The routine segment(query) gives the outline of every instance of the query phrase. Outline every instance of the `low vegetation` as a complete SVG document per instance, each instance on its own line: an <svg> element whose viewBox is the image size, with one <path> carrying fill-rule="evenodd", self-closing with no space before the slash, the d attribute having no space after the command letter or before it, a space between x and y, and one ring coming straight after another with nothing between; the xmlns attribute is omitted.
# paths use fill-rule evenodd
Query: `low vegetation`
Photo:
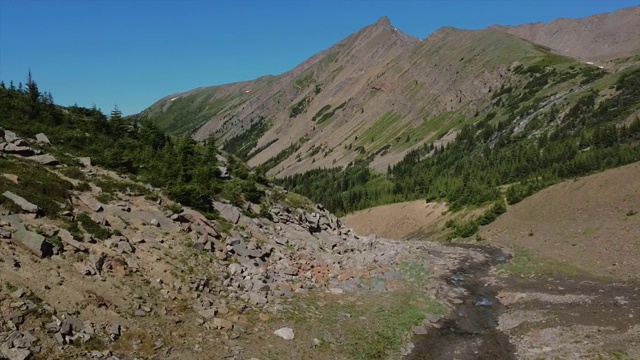
<svg viewBox="0 0 640 360"><path fill-rule="evenodd" d="M287 177L280 182L290 190L301 193L326 206L332 211L341 214L382 204L419 199L446 201L453 211L466 206L479 206L498 201L504 196L509 204L513 204L541 189L560 181L623 165L640 160L640 119L636 116L631 122L625 123L625 119L636 110L640 99L640 70L632 70L621 76L611 88L613 95L601 97L598 93L588 92L568 107L563 116L555 106L540 112L530 120L535 124L525 127L524 131L516 132L517 121L531 111L518 108L506 116L497 117L494 110L474 124L464 126L454 141L445 147L428 144L407 154L402 161L389 168L386 174L378 174L368 168L366 162L344 169L321 169ZM519 90L505 88L495 95L495 99L506 99ZM477 225L458 225L459 234L469 234ZM476 221L482 224L490 222L495 214L487 214ZM522 71L539 71L536 68Z"/></svg>
<svg viewBox="0 0 640 360"><path fill-rule="evenodd" d="M259 203L262 194L258 189L258 182L265 182L264 178L254 172L249 172L245 165L231 158L227 167L234 178L231 182L220 178L217 144L211 140L204 143L197 143L189 137L173 137L166 134L150 121L139 122L125 119L116 107L108 117L96 108L85 108L77 106L64 107L56 106L50 93L41 93L30 74L25 88L0 83L0 123L4 127L15 131L22 136L31 137L40 132L45 132L54 145L53 150L62 153L68 152L77 156L90 156L95 164L122 173L127 173L139 180L165 190L172 199L205 212L213 212L212 199L225 193L234 193L234 203L249 201ZM65 202L68 191L74 186L39 167L23 167L11 160L1 159L3 172L13 173L26 180L17 187L3 177L0 181L1 189L13 190L17 193L30 192L30 197L48 215L54 216ZM99 180L95 183L106 193L122 192L126 191L143 195L149 192L145 188L132 182ZM69 169L64 172L70 177L81 179L81 174L77 170Z"/></svg>

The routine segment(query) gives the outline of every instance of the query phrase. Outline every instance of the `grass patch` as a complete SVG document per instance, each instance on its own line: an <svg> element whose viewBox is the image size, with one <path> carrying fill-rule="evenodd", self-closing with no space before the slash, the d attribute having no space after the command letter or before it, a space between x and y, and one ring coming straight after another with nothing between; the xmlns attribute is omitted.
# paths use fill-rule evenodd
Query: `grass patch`
<svg viewBox="0 0 640 360"><path fill-rule="evenodd" d="M82 226L85 230L95 238L101 240L105 240L111 236L111 232L93 220L85 213L80 213L76 219Z"/></svg>
<svg viewBox="0 0 640 360"><path fill-rule="evenodd" d="M84 173L76 166L70 166L60 170L62 174L70 178L83 181L86 181L86 177Z"/></svg>
<svg viewBox="0 0 640 360"><path fill-rule="evenodd" d="M328 358L336 358L340 355L353 359L386 359L402 345L414 325L419 325L428 314L444 314L444 308L436 301L423 295L420 291L411 291L406 290L379 294L361 293L339 299L325 299L325 294L315 292L311 293L286 314L288 321L293 322L297 332L296 336L321 339L322 345L316 350L321 352Z"/></svg>
<svg viewBox="0 0 640 360"><path fill-rule="evenodd" d="M292 192L288 192L285 196L285 200L291 207L296 208L303 208L307 210L308 211L313 209L313 204L305 197L301 195Z"/></svg>
<svg viewBox="0 0 640 360"><path fill-rule="evenodd" d="M103 192L109 194L114 195L118 192L125 193L135 196L147 195L150 191L141 184L128 181L119 181L109 178L102 178L104 179L99 179L93 182L96 186L100 187Z"/></svg>
<svg viewBox="0 0 640 360"><path fill-rule="evenodd" d="M573 265L549 259L544 259L535 255L529 250L517 248L512 259L509 263L499 265L497 268L499 272L503 272L515 275L552 275L575 276L585 273L584 271Z"/></svg>
<svg viewBox="0 0 640 360"><path fill-rule="evenodd" d="M108 204L109 202L117 200L117 198L114 194L105 192L102 192L96 196L96 200L104 204Z"/></svg>
<svg viewBox="0 0 640 360"><path fill-rule="evenodd" d="M30 162L26 163L15 159L0 159L0 168L3 173L16 174L20 180L19 184L14 183L5 178L0 176L0 194L6 191L10 191L24 198L30 202L39 206L46 217L53 218L58 218L61 211L67 207L67 201L70 191L74 189L73 184L66 180L40 166ZM9 200L0 195L0 204L4 205L10 210L18 212L21 211Z"/></svg>
<svg viewBox="0 0 640 360"><path fill-rule="evenodd" d="M404 129L404 127L400 126L399 121L402 117L400 114L396 114L392 112L387 112L368 129L363 133L354 145L357 146L364 146L369 152L374 151L389 143L393 139L399 135Z"/></svg>

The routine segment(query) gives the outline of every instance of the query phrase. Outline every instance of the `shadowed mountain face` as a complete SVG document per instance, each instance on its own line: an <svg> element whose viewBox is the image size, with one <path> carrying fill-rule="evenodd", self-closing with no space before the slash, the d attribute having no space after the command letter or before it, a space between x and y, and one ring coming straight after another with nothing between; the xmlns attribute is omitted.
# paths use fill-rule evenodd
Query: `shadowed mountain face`
<svg viewBox="0 0 640 360"><path fill-rule="evenodd" d="M365 163L374 169L383 170L399 161L410 151L426 144L443 145L451 141L462 127L490 117L493 124L504 121L525 123L552 105L558 108L568 107L602 77L617 76L614 72L637 63L640 45L638 8L632 8L578 20L561 19L547 24L533 24L514 27L494 27L477 31L442 28L423 40L412 37L395 28L386 17L346 38L332 47L313 56L287 73L264 77L251 81L197 89L163 98L135 117L149 119L172 133L191 135L199 141L213 136L229 151L248 161L253 166L261 165L273 175L285 176L317 168L343 167L356 163ZM599 69L604 64L609 74Z"/></svg>

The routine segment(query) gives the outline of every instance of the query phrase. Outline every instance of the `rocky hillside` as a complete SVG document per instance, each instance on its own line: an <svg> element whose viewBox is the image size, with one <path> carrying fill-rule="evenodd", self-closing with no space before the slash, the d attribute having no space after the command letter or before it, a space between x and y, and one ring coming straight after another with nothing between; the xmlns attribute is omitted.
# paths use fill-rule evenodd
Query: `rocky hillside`
<svg viewBox="0 0 640 360"><path fill-rule="evenodd" d="M273 175L284 176L319 168L345 167L354 163L365 163L375 169L383 170L399 161L410 151L426 144L442 145L451 141L463 125L477 123L489 114L497 113L494 123L507 118L514 122L514 106L530 101L534 112L545 111L547 104L541 99L556 94L560 97L553 101L560 108L570 108L577 98L587 93L594 81L605 75L615 82L617 69L634 64L638 60L628 55L637 55L637 7L598 17L575 20L560 20L547 26L497 27L476 31L442 28L423 40L412 38L393 27L387 18L383 18L304 62L294 69L279 76L270 76L247 82L198 89L165 97L135 117L139 119L149 119L170 132L193 135L198 141L212 136L224 144L225 149L247 160L253 166L260 165ZM517 69L538 65L554 72L557 76L531 88L516 104L495 103L495 98L531 81L531 75ZM585 63L587 53L616 62L609 74L599 73L599 64ZM572 24L566 34L552 30L568 22ZM601 43L615 44L597 47ZM588 33L590 41L583 41Z"/></svg>
<svg viewBox="0 0 640 360"><path fill-rule="evenodd" d="M256 341L256 336L270 328L267 341L272 342L280 337L291 341L295 329L275 327L277 323L289 320L297 297L312 291L332 295L387 292L398 288L401 278L395 267L411 253L404 250L405 245L372 237L359 237L323 208L280 188L265 189L272 205L266 209L237 207L227 202L213 202L217 215L213 218L171 201L161 191L93 165L90 158L72 158L64 165L48 152L55 147L43 133L32 139L23 138L8 130L0 130L0 191L0 270L3 275L0 293L0 335L3 340L0 354L9 359L79 358L102 359L133 358L200 358L202 353L213 354L211 358L244 358L247 352L265 352L267 347L242 348Z"/></svg>
<svg viewBox="0 0 640 360"><path fill-rule="evenodd" d="M640 50L640 7L633 7L619 10L611 13L592 16L582 19L558 19L548 23L538 23L515 26L495 26L494 28L514 35L527 40L550 48L559 53L581 59L585 61L594 62L604 66L613 67L617 65L613 60L637 55Z"/></svg>

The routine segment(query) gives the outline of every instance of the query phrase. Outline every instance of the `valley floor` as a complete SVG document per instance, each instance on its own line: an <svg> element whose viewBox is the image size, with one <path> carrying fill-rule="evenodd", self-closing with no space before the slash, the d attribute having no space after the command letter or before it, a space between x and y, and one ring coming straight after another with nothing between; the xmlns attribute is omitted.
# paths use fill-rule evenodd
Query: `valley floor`
<svg viewBox="0 0 640 360"><path fill-rule="evenodd" d="M462 266L449 272L446 282L456 284L464 291L461 300L442 327L430 329L428 335L416 335L413 340L416 348L405 359L640 359L640 314L636 313L640 306L640 261L640 163L636 163L552 186L512 206L493 223L481 229L482 246L493 245L501 248L513 257L507 264L487 266L481 271L472 260L462 261ZM345 222L357 231L404 238L409 242L445 231L444 223L454 215L447 213L445 205L415 201L406 203L386 205L361 211L346 217ZM478 292L468 289L471 282L475 289L491 289L487 303L478 302ZM499 333L509 336L507 346L491 329L495 326ZM491 310L478 309L486 304Z"/></svg>

